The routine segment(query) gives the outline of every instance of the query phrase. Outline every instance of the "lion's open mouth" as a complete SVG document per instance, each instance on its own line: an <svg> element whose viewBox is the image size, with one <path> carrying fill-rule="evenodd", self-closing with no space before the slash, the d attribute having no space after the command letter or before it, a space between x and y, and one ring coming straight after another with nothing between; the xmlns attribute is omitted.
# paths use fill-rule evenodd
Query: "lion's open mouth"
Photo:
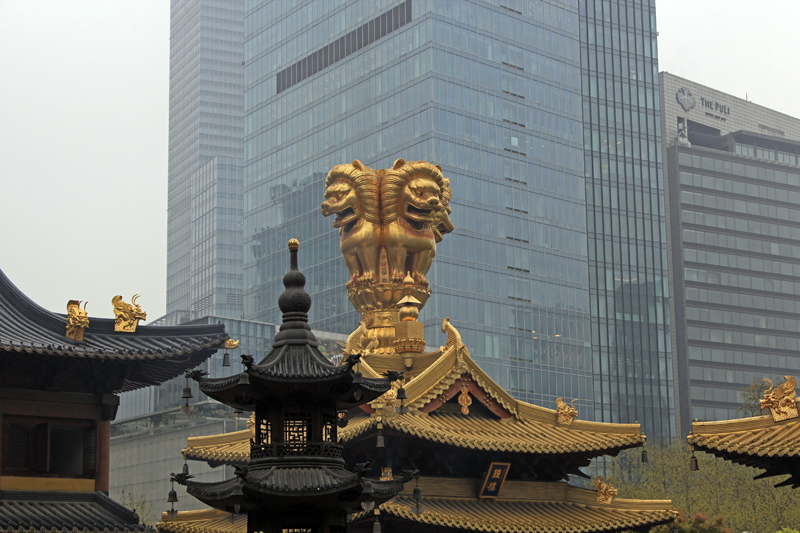
<svg viewBox="0 0 800 533"><path fill-rule="evenodd" d="M357 220L356 212L352 207L348 207L336 213L336 217L333 223L333 228L338 228L344 226L349 226L345 231L349 231Z"/></svg>
<svg viewBox="0 0 800 533"><path fill-rule="evenodd" d="M336 221L340 221L349 216L355 214L354 210L349 207L345 209L336 214Z"/></svg>
<svg viewBox="0 0 800 533"><path fill-rule="evenodd" d="M418 208L411 204L409 204L408 207L408 212L411 213L424 217L426 217L430 216L432 210L428 209L422 209Z"/></svg>

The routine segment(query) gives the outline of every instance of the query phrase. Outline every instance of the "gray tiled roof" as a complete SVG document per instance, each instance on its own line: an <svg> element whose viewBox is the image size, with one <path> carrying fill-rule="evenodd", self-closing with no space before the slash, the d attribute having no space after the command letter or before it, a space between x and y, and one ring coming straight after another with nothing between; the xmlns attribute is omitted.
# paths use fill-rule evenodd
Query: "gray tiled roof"
<svg viewBox="0 0 800 533"><path fill-rule="evenodd" d="M0 359L20 355L24 356L39 355L72 358L100 363L132 365L130 375L135 377L126 380L121 392L166 381L199 364L219 348L228 337L222 324L165 327L157 326L139 326L135 333L119 333L114 331L114 320L90 317L90 324L85 333L83 342L76 342L66 337L66 315L52 312L40 307L21 292L0 269Z"/></svg>
<svg viewBox="0 0 800 533"><path fill-rule="evenodd" d="M253 371L266 376L283 378L296 379L302 378L309 379L333 376L351 371L349 366L337 366L333 364L323 356L317 347L309 344L295 345L284 344L283 346L273 349L260 364L253 366Z"/></svg>
<svg viewBox="0 0 800 533"><path fill-rule="evenodd" d="M315 494L319 491L334 490L347 485L354 485L359 479L357 475L346 470L342 467L328 467L324 466L315 468L296 467L292 468L280 468L276 467L251 471L244 483L236 477L224 481L207 483L188 481L187 486L187 493L201 498L214 499L229 497L234 491L234 487L238 485L253 489L284 494L295 494L310 493Z"/></svg>
<svg viewBox="0 0 800 533"><path fill-rule="evenodd" d="M139 517L132 511L115 502L101 492L50 492L0 491L0 532L65 532L94 531L130 533L153 531L139 523Z"/></svg>

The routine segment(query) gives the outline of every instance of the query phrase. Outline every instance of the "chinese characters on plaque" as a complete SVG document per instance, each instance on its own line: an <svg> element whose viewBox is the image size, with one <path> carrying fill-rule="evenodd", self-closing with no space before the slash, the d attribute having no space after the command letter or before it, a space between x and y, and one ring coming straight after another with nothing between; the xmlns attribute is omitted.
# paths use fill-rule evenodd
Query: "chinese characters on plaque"
<svg viewBox="0 0 800 533"><path fill-rule="evenodd" d="M479 498L497 498L508 473L510 467L510 463L491 463L485 480L479 494Z"/></svg>

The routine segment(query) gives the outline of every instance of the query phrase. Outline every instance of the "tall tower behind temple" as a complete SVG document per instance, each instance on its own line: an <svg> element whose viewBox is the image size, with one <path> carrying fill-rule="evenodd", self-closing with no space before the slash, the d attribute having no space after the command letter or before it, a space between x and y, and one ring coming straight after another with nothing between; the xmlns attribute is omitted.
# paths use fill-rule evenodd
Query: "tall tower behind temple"
<svg viewBox="0 0 800 533"><path fill-rule="evenodd" d="M166 324L175 324L208 315L237 318L242 316L241 290L242 144L242 76L243 0L173 0L171 4L168 225L167 308Z"/></svg>
<svg viewBox="0 0 800 533"><path fill-rule="evenodd" d="M426 276L437 297L420 312L426 339L437 339L443 318L450 316L482 368L519 399L553 407L558 396L574 397L589 419L613 422L648 420L650 436L670 436L673 410L664 255L660 133L658 126L654 1L600 1L600 12L576 0L439 2L428 0L314 1L301 4L248 0L245 8L244 201L244 315L249 319L277 324L283 242L302 234L309 247L301 265L310 280L308 291L316 303L310 317L312 328L348 334L357 328L359 317L349 304L343 284L350 276L340 256L337 231L318 214L328 168L357 159L372 168L390 168L397 158L437 163L453 185L454 232L437 247L436 260ZM596 93L599 81L621 94ZM636 72L614 70L622 57ZM635 236L620 237L621 227L634 228ZM608 132L613 130L615 143L610 148ZM608 56L608 68L597 65Z"/></svg>

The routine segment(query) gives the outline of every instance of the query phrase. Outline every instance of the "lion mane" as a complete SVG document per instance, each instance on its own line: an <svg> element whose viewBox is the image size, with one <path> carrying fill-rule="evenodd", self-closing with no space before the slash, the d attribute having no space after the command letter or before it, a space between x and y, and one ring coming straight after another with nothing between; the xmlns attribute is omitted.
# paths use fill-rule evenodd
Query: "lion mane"
<svg viewBox="0 0 800 533"><path fill-rule="evenodd" d="M372 223L381 224L380 199L380 181L375 171L358 160L354 160L351 164L342 164L334 166L327 175L325 182L326 189L337 181L347 181L353 185L362 202L363 218Z"/></svg>
<svg viewBox="0 0 800 533"><path fill-rule="evenodd" d="M402 159L397 159L392 168L387 171L380 184L380 192L382 207L383 223L388 224L397 220L399 216L397 202L404 185L414 177L428 177L433 179L441 189L445 190L445 180L440 167L424 161L413 161L407 162Z"/></svg>

